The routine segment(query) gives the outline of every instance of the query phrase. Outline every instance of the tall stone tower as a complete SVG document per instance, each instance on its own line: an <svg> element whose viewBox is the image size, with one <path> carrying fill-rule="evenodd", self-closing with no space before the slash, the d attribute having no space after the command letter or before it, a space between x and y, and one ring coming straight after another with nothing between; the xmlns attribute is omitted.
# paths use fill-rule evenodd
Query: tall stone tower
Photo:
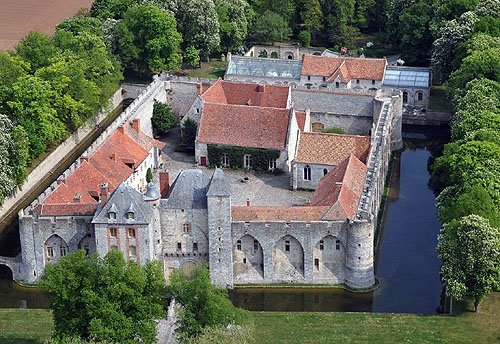
<svg viewBox="0 0 500 344"><path fill-rule="evenodd" d="M209 248L209 262L211 282L221 287L228 288L233 288L232 251L231 222L231 196L229 186L226 181L222 169L216 169L209 184L207 194L208 216Z"/></svg>
<svg viewBox="0 0 500 344"><path fill-rule="evenodd" d="M375 281L374 266L374 258L373 235L374 228L373 215L368 219L355 220L349 223L347 235L346 260L346 271L345 273L346 285L352 288L368 288L374 285Z"/></svg>

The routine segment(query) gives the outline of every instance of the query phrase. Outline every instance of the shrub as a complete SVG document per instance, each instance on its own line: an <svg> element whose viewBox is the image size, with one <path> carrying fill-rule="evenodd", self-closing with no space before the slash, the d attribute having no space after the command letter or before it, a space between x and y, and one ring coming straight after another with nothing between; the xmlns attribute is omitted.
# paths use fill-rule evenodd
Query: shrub
<svg viewBox="0 0 500 344"><path fill-rule="evenodd" d="M190 66L194 68L195 67L199 65L200 59L200 51L194 47L190 46L185 50L184 55L184 61Z"/></svg>
<svg viewBox="0 0 500 344"><path fill-rule="evenodd" d="M340 127L334 126L332 127L331 127L324 129L324 133L339 134L346 134L346 130Z"/></svg>
<svg viewBox="0 0 500 344"><path fill-rule="evenodd" d="M303 31L298 34L298 39L300 43L303 47L309 47L311 42L311 34L307 31Z"/></svg>
<svg viewBox="0 0 500 344"><path fill-rule="evenodd" d="M146 179L147 183L148 183L152 182L153 178L153 176L151 168L148 168L146 174Z"/></svg>
<svg viewBox="0 0 500 344"><path fill-rule="evenodd" d="M177 120L170 107L166 104L161 102L155 101L153 109L153 114L151 118L152 125L154 132L158 134L162 134L166 133L170 129L175 126Z"/></svg>

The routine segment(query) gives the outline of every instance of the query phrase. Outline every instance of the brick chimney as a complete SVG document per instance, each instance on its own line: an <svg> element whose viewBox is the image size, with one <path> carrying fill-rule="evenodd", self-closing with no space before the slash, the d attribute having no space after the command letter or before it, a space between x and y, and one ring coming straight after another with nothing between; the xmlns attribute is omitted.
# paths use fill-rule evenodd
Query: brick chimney
<svg viewBox="0 0 500 344"><path fill-rule="evenodd" d="M111 159L116 162L116 153L112 153L111 155Z"/></svg>
<svg viewBox="0 0 500 344"><path fill-rule="evenodd" d="M80 157L80 163L83 163L84 161L89 162L89 158L86 156L84 157Z"/></svg>
<svg viewBox="0 0 500 344"><path fill-rule="evenodd" d="M134 119L132 122L133 129L137 132L140 133L141 131L140 123L140 119Z"/></svg>
<svg viewBox="0 0 500 344"><path fill-rule="evenodd" d="M101 206L104 206L108 200L109 196L109 188L108 183L102 183L100 186L100 198Z"/></svg>
<svg viewBox="0 0 500 344"><path fill-rule="evenodd" d="M265 85L258 85L257 88L257 92L264 92L265 90Z"/></svg>
<svg viewBox="0 0 500 344"><path fill-rule="evenodd" d="M246 206L249 207L250 207L251 204L250 199L247 198L246 202Z"/></svg>
<svg viewBox="0 0 500 344"><path fill-rule="evenodd" d="M123 126L119 126L118 129L119 132L123 134L125 133L125 130Z"/></svg>
<svg viewBox="0 0 500 344"><path fill-rule="evenodd" d="M166 198L169 188L169 172L159 172L160 190L161 198Z"/></svg>

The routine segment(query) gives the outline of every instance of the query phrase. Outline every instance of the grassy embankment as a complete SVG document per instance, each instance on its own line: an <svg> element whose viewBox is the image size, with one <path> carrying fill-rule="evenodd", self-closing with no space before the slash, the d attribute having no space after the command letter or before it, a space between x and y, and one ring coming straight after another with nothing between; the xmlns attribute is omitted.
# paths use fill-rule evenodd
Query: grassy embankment
<svg viewBox="0 0 500 344"><path fill-rule="evenodd" d="M256 337L256 343L331 343L335 342L344 343L457 343L500 343L500 293L493 293L486 298L482 305L480 314L474 314L471 303L457 316L428 316L408 314L333 313L270 313L260 312L252 313L252 318L258 333ZM50 337L53 325L50 311L44 310L0 310L0 343L7 344L41 344Z"/></svg>

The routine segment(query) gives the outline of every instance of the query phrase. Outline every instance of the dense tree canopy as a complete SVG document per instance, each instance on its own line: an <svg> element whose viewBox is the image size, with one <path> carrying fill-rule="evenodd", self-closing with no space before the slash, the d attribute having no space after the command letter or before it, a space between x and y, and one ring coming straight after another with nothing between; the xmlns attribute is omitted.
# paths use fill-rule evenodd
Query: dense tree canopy
<svg viewBox="0 0 500 344"><path fill-rule="evenodd" d="M244 0L215 0L215 6L218 18L221 45L224 47L226 52L232 50L241 46L248 33L248 25L247 21L248 3Z"/></svg>
<svg viewBox="0 0 500 344"><path fill-rule="evenodd" d="M60 259L57 264L47 266L40 284L45 289L51 293L51 299L50 306L53 311L55 337L61 339L76 337L101 341L119 343L154 343L156 339L156 319L165 315L164 307L165 284L161 267L158 262L151 262L142 267L134 262L126 263L121 252L110 251L105 257L100 257L96 254L88 257L83 250L79 250Z"/></svg>
<svg viewBox="0 0 500 344"><path fill-rule="evenodd" d="M268 10L261 15L257 17L252 27L252 34L254 38L258 41L265 42L274 42L286 40L290 37L292 32L287 23L280 15L269 10Z"/></svg>

